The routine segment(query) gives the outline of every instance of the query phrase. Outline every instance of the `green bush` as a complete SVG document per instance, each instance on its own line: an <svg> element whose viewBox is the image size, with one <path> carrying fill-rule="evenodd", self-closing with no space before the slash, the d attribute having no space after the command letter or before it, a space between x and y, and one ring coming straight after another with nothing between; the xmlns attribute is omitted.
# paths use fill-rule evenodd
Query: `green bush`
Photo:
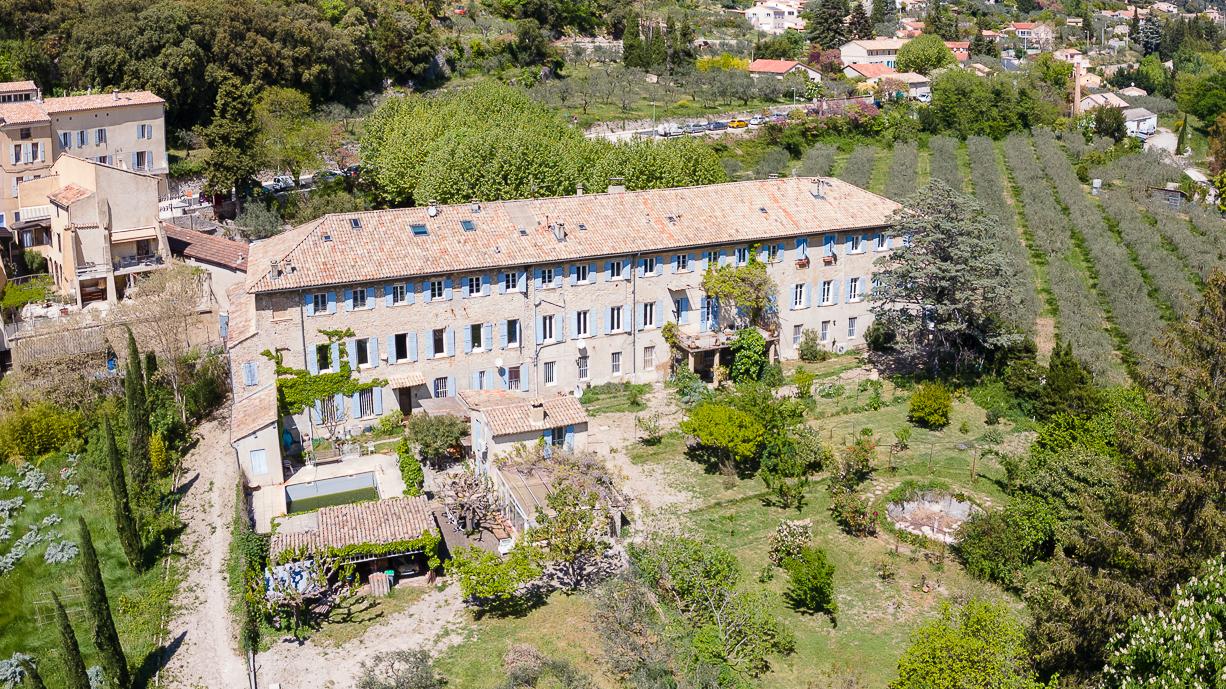
<svg viewBox="0 0 1226 689"><path fill-rule="evenodd" d="M826 612L832 615L837 614L837 604L834 598L834 565L830 563L824 551L818 548L806 547L800 550L799 555L786 561L784 566L791 580L787 593L787 597L790 603L799 609L811 612Z"/></svg>
<svg viewBox="0 0 1226 689"><path fill-rule="evenodd" d="M405 485L405 495L414 496L421 496L424 485L424 471L421 463L417 458L407 437L399 442L396 449L399 462L399 466Z"/></svg>
<svg viewBox="0 0 1226 689"><path fill-rule="evenodd" d="M1037 560L1049 555L1053 546L1057 519L1048 505L1041 500L1026 498L1015 501L1001 510L974 514L961 526L955 551L965 564L967 571L974 576L1015 588L1021 585L1021 571Z"/></svg>
<svg viewBox="0 0 1226 689"><path fill-rule="evenodd" d="M911 397L908 418L912 423L926 428L937 430L944 428L949 424L952 407L952 396L948 388L939 383L927 383L920 386Z"/></svg>
<svg viewBox="0 0 1226 689"><path fill-rule="evenodd" d="M380 436L388 436L392 437L404 434L403 423L404 416L402 411L395 410L380 417L375 429L375 433Z"/></svg>
<svg viewBox="0 0 1226 689"><path fill-rule="evenodd" d="M84 434L84 417L80 412L62 408L49 402L42 401L17 408L0 417L0 455L9 460L18 459L32 460L60 449Z"/></svg>
<svg viewBox="0 0 1226 689"><path fill-rule="evenodd" d="M837 490L832 495L830 511L837 525L846 533L853 536L869 536L876 533L876 523L869 511L867 502L850 490Z"/></svg>
<svg viewBox="0 0 1226 689"><path fill-rule="evenodd" d="M821 344L820 337L817 331L812 328L803 330L798 353L801 360L807 362L819 362L828 360L833 354Z"/></svg>
<svg viewBox="0 0 1226 689"><path fill-rule="evenodd" d="M817 377L815 373L809 371L803 367L799 367L794 373L792 379L797 388L798 397L802 399L811 399L813 385Z"/></svg>
<svg viewBox="0 0 1226 689"><path fill-rule="evenodd" d="M40 253L30 249L25 249L21 254L22 262L24 265L24 274L31 275L43 274L47 272L47 259Z"/></svg>

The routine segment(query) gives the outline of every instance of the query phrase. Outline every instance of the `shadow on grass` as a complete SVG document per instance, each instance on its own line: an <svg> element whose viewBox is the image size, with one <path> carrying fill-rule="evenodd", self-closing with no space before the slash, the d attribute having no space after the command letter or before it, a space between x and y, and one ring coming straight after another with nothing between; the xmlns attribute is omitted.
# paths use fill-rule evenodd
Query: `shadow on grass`
<svg viewBox="0 0 1226 689"><path fill-rule="evenodd" d="M167 643L151 651L143 660L133 674L132 683L133 689L144 689L149 686L157 672L165 667L184 642L187 632L185 631Z"/></svg>

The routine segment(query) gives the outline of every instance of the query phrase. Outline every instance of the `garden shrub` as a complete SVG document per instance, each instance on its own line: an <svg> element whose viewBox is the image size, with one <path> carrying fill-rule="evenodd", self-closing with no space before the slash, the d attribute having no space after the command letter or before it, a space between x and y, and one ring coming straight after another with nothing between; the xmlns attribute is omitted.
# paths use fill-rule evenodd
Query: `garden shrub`
<svg viewBox="0 0 1226 689"><path fill-rule="evenodd" d="M84 418L80 412L62 408L50 402L41 401L13 409L0 418L0 456L10 460L21 458L34 459L59 449L82 436L84 432Z"/></svg>
<svg viewBox="0 0 1226 689"><path fill-rule="evenodd" d="M948 388L939 383L927 383L920 386L911 397L908 418L910 422L923 427L936 430L946 427L949 423L952 410L952 396Z"/></svg>
<svg viewBox="0 0 1226 689"><path fill-rule="evenodd" d="M729 348L733 354L733 361L729 372L733 382L738 383L762 378L763 371L767 364L767 346L764 336L755 328L743 328L737 332L729 344Z"/></svg>
<svg viewBox="0 0 1226 689"><path fill-rule="evenodd" d="M834 565L830 563L824 551L814 547L804 547L797 556L786 561L783 566L788 572L791 582L787 592L787 597L790 603L799 609L811 612L826 612L832 615L837 614L837 604L834 599Z"/></svg>
<svg viewBox="0 0 1226 689"><path fill-rule="evenodd" d="M405 438L398 443L396 448L400 471L405 484L405 495L412 496L421 496L424 485L424 471L421 463L414 452L409 440Z"/></svg>
<svg viewBox="0 0 1226 689"><path fill-rule="evenodd" d="M850 447L846 448L834 466L831 477L831 486L850 490L855 488L871 474L873 461L876 457L877 447L875 440L871 435L860 434L856 438Z"/></svg>
<svg viewBox="0 0 1226 689"><path fill-rule="evenodd" d="M1013 502L1003 509L990 512L973 514L961 527L955 551L965 564L967 571L974 576L1012 587L1020 586L1022 570L1037 560L1049 555L1053 546L1057 519L1048 505L1039 499L1023 498Z"/></svg>
<svg viewBox="0 0 1226 689"><path fill-rule="evenodd" d="M876 524L865 500L850 490L838 490L833 492L830 509L833 518L840 528L849 535L860 537L876 534Z"/></svg>
<svg viewBox="0 0 1226 689"><path fill-rule="evenodd" d="M768 538L768 557L772 564L780 567L788 560L799 555L802 549L810 545L812 538L812 520L805 520L784 520Z"/></svg>
<svg viewBox="0 0 1226 689"><path fill-rule="evenodd" d="M826 348L821 343L819 333L813 329L806 329L802 331L802 335L798 350L799 358L803 361L811 363L825 361L832 357L832 352Z"/></svg>
<svg viewBox="0 0 1226 689"><path fill-rule="evenodd" d="M375 429L376 434L382 436L395 436L404 434L403 423L404 414L399 410L395 410L380 417Z"/></svg>
<svg viewBox="0 0 1226 689"><path fill-rule="evenodd" d="M797 390L798 397L802 399L811 399L813 386L817 375L800 366L794 373L792 378Z"/></svg>

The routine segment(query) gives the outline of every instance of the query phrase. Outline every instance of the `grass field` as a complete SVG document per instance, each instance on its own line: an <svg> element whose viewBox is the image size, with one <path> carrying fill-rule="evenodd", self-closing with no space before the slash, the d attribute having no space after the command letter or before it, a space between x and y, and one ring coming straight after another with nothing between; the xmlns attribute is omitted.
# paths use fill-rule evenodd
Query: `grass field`
<svg viewBox="0 0 1226 689"><path fill-rule="evenodd" d="M978 596L1003 601L1020 610L1020 603L996 587L971 579L945 550L934 543L928 550L912 546L883 529L875 538L854 538L840 532L828 512L829 500L823 475L814 480L802 511L768 506L763 482L711 473L686 457L684 437L674 430L653 447L635 445L625 450L633 464L652 467L668 486L691 496L690 507L681 520L685 528L729 548L740 561L745 585L773 593L774 611L797 636L797 653L772 660L772 670L760 682L767 689L800 689L818 685L819 678L857 675L864 686L883 687L893 677L896 662L914 629L937 614L943 602ZM969 472L978 450L991 445L984 411L968 398L957 400L950 426L942 431L913 430L909 449L897 454L891 471L888 446L894 442L893 430L905 426L908 394L887 382L881 388L882 407L873 411L864 407L873 390L846 382L840 395L815 400L808 420L834 448L841 448L852 434L871 427L879 442L879 456L873 477L860 488L882 514L887 492L905 480L939 480L987 505L1005 503L1002 468L990 459L979 460L975 479ZM517 618L475 620L465 641L443 654L439 667L454 685L482 689L494 688L503 677L498 661L511 643L527 642L592 674L598 687L616 686L602 666L600 644L590 625L590 602L586 596L554 594L546 605ZM782 599L788 576L767 566L767 539L782 519L810 518L814 523L816 544L826 550L836 566L838 620L796 612ZM847 378L859 362L848 356L805 366L820 376L815 391ZM999 426L1006 446L1016 451L1024 448L1030 436L1006 421ZM876 573L883 562L896 573L886 580Z"/></svg>

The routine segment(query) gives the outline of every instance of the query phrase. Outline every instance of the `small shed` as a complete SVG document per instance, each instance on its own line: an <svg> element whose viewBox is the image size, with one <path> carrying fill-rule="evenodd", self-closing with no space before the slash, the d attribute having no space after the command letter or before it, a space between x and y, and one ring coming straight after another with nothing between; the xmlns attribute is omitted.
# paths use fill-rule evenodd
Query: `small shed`
<svg viewBox="0 0 1226 689"><path fill-rule="evenodd" d="M797 73L813 81L821 81L821 76L818 71L802 63L791 60L780 60L756 59L749 64L749 74L755 78L768 77L782 79L789 74Z"/></svg>
<svg viewBox="0 0 1226 689"><path fill-rule="evenodd" d="M1188 195L1181 189L1179 183L1171 182L1162 187L1150 187L1150 195L1153 200L1163 203L1172 209L1177 210L1181 209L1188 200Z"/></svg>
<svg viewBox="0 0 1226 689"><path fill-rule="evenodd" d="M516 445L543 441L546 447L562 447L570 451L581 451L585 448L588 425L588 416L579 399L571 395L538 396L520 392L496 390L468 390L459 393L459 398L466 408L472 431L473 454L482 466L491 459L511 451Z"/></svg>
<svg viewBox="0 0 1226 689"><path fill-rule="evenodd" d="M285 479L282 462L281 441L278 430L277 394L275 384L270 384L244 397L233 402L230 419L230 439L236 453L238 462L248 486L269 486L282 483Z"/></svg>
<svg viewBox="0 0 1226 689"><path fill-rule="evenodd" d="M1155 133L1157 128L1158 118L1156 114L1144 108L1129 108L1124 111L1125 124L1129 135L1141 138L1145 138Z"/></svg>

